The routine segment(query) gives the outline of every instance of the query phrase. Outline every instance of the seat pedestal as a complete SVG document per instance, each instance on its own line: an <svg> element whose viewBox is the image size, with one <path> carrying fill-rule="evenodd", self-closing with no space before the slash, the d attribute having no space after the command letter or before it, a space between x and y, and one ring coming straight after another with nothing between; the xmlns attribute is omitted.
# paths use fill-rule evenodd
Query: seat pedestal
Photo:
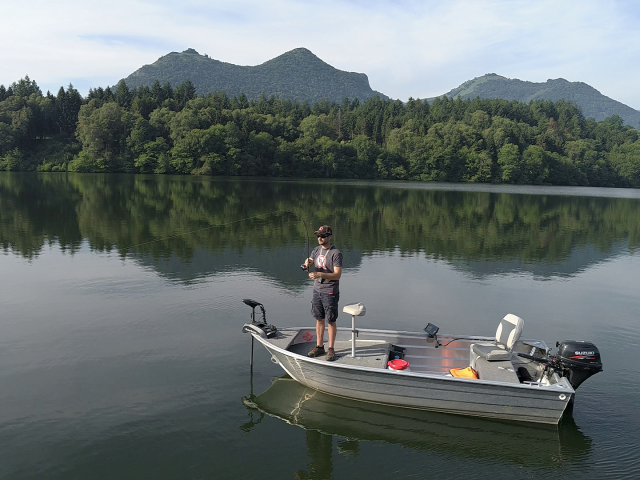
<svg viewBox="0 0 640 480"><path fill-rule="evenodd" d="M355 325L355 316L364 316L366 312L365 306L361 303L344 305L343 312L348 314L352 316L352 336L351 340L352 346L352 350L351 357L355 358L356 343L356 339L357 331Z"/></svg>

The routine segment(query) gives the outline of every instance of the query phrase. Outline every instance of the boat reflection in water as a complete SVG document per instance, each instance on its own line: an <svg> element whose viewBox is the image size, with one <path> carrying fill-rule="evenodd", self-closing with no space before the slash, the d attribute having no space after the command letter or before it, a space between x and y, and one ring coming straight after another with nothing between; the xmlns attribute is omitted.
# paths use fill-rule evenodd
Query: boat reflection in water
<svg viewBox="0 0 640 480"><path fill-rule="evenodd" d="M311 459L310 472L297 472L297 478L329 478L331 474L332 435L345 438L338 445L338 451L347 456L354 456L359 454L359 441L381 441L450 457L488 459L523 467L545 467L553 469L584 463L590 455L592 440L581 432L569 414L557 425L528 424L393 407L357 401L325 394L305 386L285 375L275 379L270 387L260 394L242 398L252 420L240 428L248 431L261 421L264 414L281 419L290 424L299 426L307 430L307 449Z"/></svg>

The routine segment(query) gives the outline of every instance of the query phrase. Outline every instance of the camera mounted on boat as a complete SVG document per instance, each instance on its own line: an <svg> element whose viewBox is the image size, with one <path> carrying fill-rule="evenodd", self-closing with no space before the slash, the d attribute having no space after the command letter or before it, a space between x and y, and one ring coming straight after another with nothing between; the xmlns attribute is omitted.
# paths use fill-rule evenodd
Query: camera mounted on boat
<svg viewBox="0 0 640 480"><path fill-rule="evenodd" d="M276 335L277 331L276 327L267 323L266 318L266 312L263 304L251 299L243 299L243 303L244 303L252 308L251 323L244 324L243 332L253 331L266 338L270 338ZM262 313L262 317L261 321L256 321L256 313L255 311L256 307L260 307Z"/></svg>

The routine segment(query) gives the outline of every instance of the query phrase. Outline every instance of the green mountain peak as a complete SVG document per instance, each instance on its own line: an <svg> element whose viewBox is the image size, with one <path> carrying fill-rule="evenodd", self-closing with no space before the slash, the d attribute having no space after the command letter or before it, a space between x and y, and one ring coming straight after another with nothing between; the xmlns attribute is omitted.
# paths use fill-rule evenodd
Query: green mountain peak
<svg viewBox="0 0 640 480"><path fill-rule="evenodd" d="M161 84L168 82L176 86L189 79L193 83L199 95L224 90L228 96L238 96L243 93L250 99L257 99L263 94L276 96L293 100L315 102L325 99L340 103L344 98L365 100L377 95L383 98L389 98L384 95L371 89L366 74L341 71L326 63L306 48L297 48L284 53L257 66L241 66L219 61L200 54L194 49L189 48L180 53L172 52L160 58L151 65L145 65L124 79L129 87L151 86L157 79Z"/></svg>
<svg viewBox="0 0 640 480"><path fill-rule="evenodd" d="M602 120L613 115L619 115L627 124L636 128L640 121L640 112L622 103L607 97L591 86L583 82L571 82L563 78L549 79L545 82L533 82L507 78L494 73L490 73L465 82L444 95L448 97L466 99L481 98L514 100L527 103L534 100L546 100L555 101L564 100L573 102L581 108L585 117L591 117L598 121Z"/></svg>

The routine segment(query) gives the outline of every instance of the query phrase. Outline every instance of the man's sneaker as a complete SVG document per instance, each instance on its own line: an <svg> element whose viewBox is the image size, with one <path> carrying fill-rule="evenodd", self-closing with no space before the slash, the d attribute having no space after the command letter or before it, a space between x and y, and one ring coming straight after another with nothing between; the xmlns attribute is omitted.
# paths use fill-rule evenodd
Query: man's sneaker
<svg viewBox="0 0 640 480"><path fill-rule="evenodd" d="M324 346L318 346L316 345L308 354L309 357L317 357L325 354L325 351Z"/></svg>
<svg viewBox="0 0 640 480"><path fill-rule="evenodd" d="M332 361L336 360L336 356L334 348L329 348L327 352L326 359L328 361Z"/></svg>

